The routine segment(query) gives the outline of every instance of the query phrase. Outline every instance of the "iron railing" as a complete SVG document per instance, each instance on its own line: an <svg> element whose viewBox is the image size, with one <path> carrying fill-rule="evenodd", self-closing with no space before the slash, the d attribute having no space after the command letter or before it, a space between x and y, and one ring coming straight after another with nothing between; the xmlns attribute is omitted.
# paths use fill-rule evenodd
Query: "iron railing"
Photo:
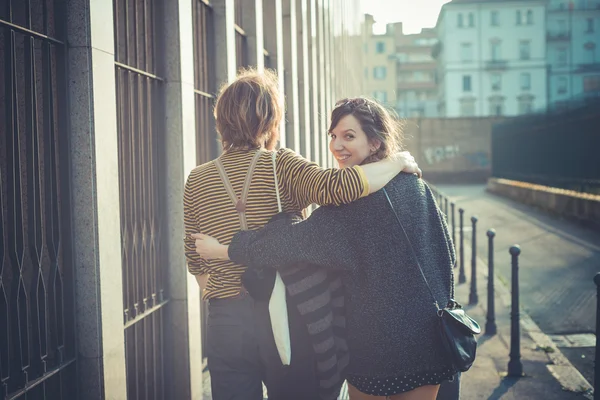
<svg viewBox="0 0 600 400"><path fill-rule="evenodd" d="M236 69L238 70L241 68L248 66L248 53L247 36L242 24L243 14L243 0L234 0L235 6L234 14L235 26L235 37L236 59Z"/></svg>
<svg viewBox="0 0 600 400"><path fill-rule="evenodd" d="M161 140L163 128L163 78L159 76L158 51L161 47L160 38L164 37L160 0L114 0L115 55L118 135L119 145L119 175L123 278L123 288L127 391L129 399L165 399L164 340L163 327L164 307L168 300L165 291L166 274L163 266L165 261L161 244L162 207L160 193L162 193L161 164L159 149L164 148Z"/></svg>
<svg viewBox="0 0 600 400"><path fill-rule="evenodd" d="M600 145L600 135L597 128L600 123L600 116L597 111L600 106L600 100L589 99L587 103L577 103L579 107L548 111L543 114L533 114L511 119L494 126L492 134L492 175L496 177L517 180L554 187L592 193L600 194L600 161L596 153Z"/></svg>
<svg viewBox="0 0 600 400"><path fill-rule="evenodd" d="M69 249L69 207L68 140L65 121L66 117L65 42L66 11L63 1L50 0L39 4L28 2L2 2L0 9L0 318L0 399L72 399L77 397L73 270Z"/></svg>

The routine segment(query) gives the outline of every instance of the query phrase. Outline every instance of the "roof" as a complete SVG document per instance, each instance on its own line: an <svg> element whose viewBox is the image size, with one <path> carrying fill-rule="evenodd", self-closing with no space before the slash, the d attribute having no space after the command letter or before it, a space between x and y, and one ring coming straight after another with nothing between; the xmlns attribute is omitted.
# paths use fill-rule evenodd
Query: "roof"
<svg viewBox="0 0 600 400"><path fill-rule="evenodd" d="M436 27L438 26L443 14L445 9L449 6L467 4L493 4L512 3L519 2L523 3L524 0L452 0L444 4L443 4L439 14L438 13L438 18L436 22ZM546 0L525 0L531 2L546 3Z"/></svg>

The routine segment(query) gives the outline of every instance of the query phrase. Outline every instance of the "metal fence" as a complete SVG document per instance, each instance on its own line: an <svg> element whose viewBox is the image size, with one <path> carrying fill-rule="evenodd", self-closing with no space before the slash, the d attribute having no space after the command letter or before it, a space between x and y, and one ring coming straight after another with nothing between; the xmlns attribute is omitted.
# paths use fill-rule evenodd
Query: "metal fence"
<svg viewBox="0 0 600 400"><path fill-rule="evenodd" d="M520 117L494 125L492 135L492 176L497 177L592 193L600 193L600 158L596 155L600 145L600 113L600 101L596 98L583 103L577 103L578 107L552 111L547 113Z"/></svg>
<svg viewBox="0 0 600 400"><path fill-rule="evenodd" d="M68 141L65 132L66 106L65 61L66 13L64 1L3 2L0 11L0 399L72 399L76 397L76 350L74 346L74 281L72 264L69 252L69 217Z"/></svg>
<svg viewBox="0 0 600 400"><path fill-rule="evenodd" d="M165 392L163 315L168 299L165 289L166 275L163 267L165 260L161 246L162 207L160 194L162 186L161 171L161 133L163 129L163 78L159 76L158 51L161 47L160 38L164 37L160 12L162 5L161 0L114 0L115 55L118 135L119 145L119 173L123 275L123 288L127 391L129 399L164 399Z"/></svg>

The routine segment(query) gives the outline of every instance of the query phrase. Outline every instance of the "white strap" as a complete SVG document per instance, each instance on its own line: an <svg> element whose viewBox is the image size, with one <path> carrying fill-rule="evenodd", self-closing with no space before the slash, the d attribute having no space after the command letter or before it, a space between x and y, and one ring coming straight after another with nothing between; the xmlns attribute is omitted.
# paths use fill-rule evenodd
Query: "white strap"
<svg viewBox="0 0 600 400"><path fill-rule="evenodd" d="M281 203L279 190L278 185L278 180L276 168L276 158L277 152L273 150L272 155L272 160L274 176L276 194L278 206L278 211L282 213L282 207Z"/></svg>

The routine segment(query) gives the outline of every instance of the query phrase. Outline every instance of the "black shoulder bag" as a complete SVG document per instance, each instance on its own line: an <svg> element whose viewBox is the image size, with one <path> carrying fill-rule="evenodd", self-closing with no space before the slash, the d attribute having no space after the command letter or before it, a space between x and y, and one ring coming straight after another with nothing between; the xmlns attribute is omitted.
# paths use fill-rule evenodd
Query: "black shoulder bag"
<svg viewBox="0 0 600 400"><path fill-rule="evenodd" d="M429 285L419 261L416 253L385 189L382 189L384 193L408 243L414 256L422 276L434 302L439 320L439 325L440 337L446 351L453 366L457 371L464 372L471 368L476 356L477 342L475 335L481 333L481 329L478 323L466 314L461 305L452 298L445 308L440 308L438 303Z"/></svg>

